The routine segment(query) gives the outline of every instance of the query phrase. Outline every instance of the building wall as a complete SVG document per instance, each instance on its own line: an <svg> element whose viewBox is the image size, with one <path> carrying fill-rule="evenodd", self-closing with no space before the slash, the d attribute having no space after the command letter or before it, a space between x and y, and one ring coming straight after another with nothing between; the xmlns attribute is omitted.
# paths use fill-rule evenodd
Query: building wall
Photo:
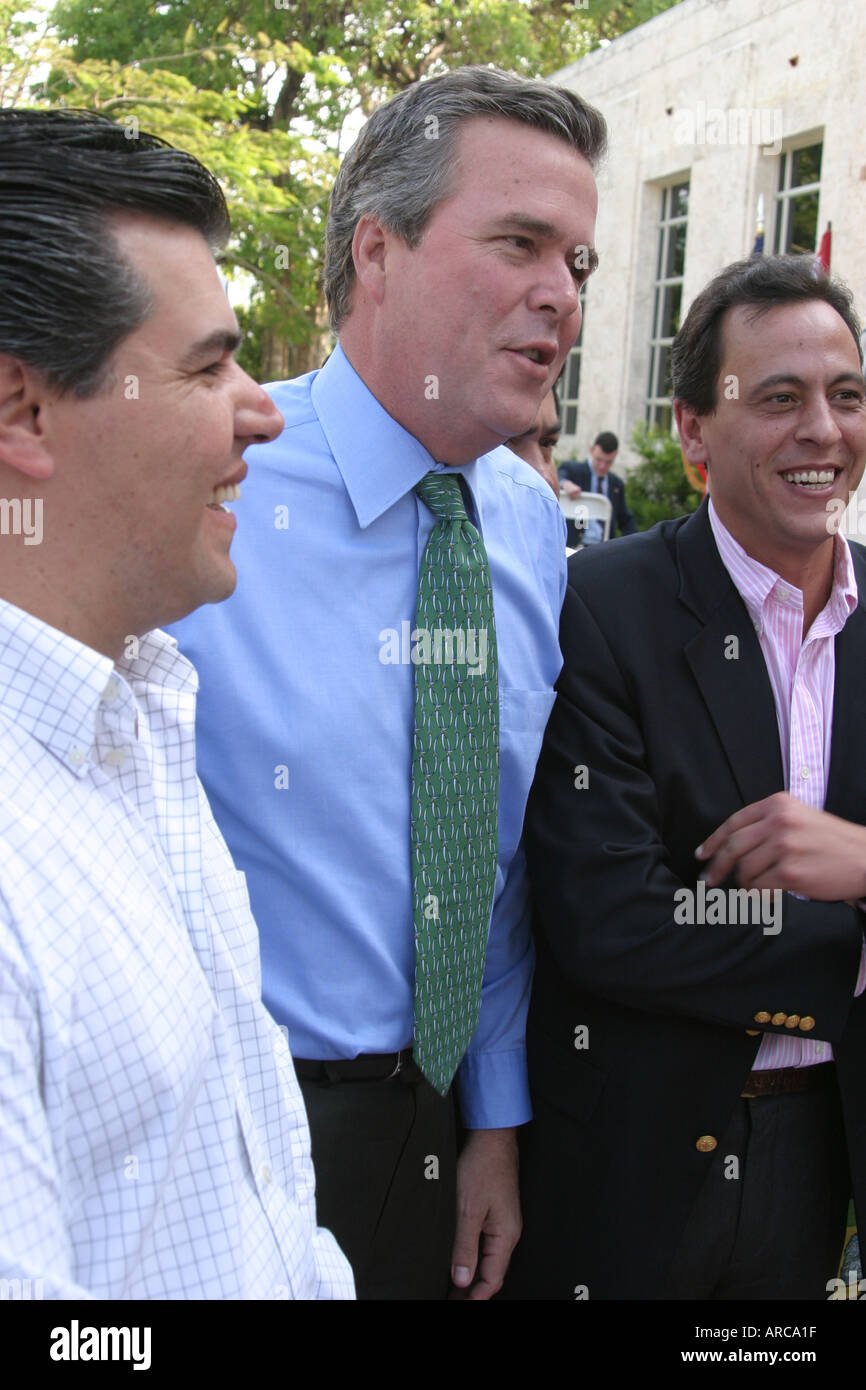
<svg viewBox="0 0 866 1390"><path fill-rule="evenodd" d="M818 237L832 220L832 269L851 285L861 317L866 309L866 10L863 0L838 0L829 8L823 0L685 0L680 5L549 78L581 94L601 110L610 125L610 153L599 175L600 206L596 241L601 265L588 285L577 433L562 440L560 457L584 456L597 431L611 428L620 436L624 465L638 461L628 444L635 421L645 418L661 188L682 174L691 178L682 313L709 278L725 265L752 252L758 194L765 194L765 251L772 251L780 155L786 148L823 140Z"/></svg>

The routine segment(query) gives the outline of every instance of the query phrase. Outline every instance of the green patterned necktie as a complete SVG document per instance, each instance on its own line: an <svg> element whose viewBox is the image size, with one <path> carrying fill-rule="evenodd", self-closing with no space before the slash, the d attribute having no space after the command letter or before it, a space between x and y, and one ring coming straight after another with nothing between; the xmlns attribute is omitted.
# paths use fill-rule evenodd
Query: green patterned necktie
<svg viewBox="0 0 866 1390"><path fill-rule="evenodd" d="M487 556L479 531L469 523L457 476L431 472L414 489L437 519L422 556L412 660L416 662L412 805L412 855L416 959L414 1056L425 1077L444 1096L477 1026L487 939L498 853L499 739L497 655L492 591Z"/></svg>

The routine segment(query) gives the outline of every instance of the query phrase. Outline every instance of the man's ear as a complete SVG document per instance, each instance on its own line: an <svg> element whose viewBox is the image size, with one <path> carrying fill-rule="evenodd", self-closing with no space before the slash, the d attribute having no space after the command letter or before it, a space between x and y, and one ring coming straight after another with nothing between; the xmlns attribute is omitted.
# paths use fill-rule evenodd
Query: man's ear
<svg viewBox="0 0 866 1390"><path fill-rule="evenodd" d="M34 479L45 480L54 474L54 459L45 444L40 411L49 394L46 384L40 375L18 359L0 352L0 463Z"/></svg>
<svg viewBox="0 0 866 1390"><path fill-rule="evenodd" d="M378 305L384 297L385 279L385 263L387 248L393 234L383 227L379 220L370 214L364 214L359 220L353 236L352 251L356 277L362 287Z"/></svg>
<svg viewBox="0 0 866 1390"><path fill-rule="evenodd" d="M695 409L677 398L673 403L682 451L689 463L706 465L708 461L707 449L703 439L702 418Z"/></svg>

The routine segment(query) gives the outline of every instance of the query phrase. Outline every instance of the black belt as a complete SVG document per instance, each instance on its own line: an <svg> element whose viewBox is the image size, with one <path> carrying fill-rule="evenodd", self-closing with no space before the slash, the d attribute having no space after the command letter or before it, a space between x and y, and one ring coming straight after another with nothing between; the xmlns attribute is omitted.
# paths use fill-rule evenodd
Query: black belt
<svg viewBox="0 0 866 1390"><path fill-rule="evenodd" d="M771 1097L785 1094L824 1089L833 1084L835 1073L835 1065L832 1061L798 1068L793 1067L753 1071L749 1076L740 1098L752 1098Z"/></svg>
<svg viewBox="0 0 866 1390"><path fill-rule="evenodd" d="M296 1073L300 1080L327 1082L388 1080L410 1067L415 1067L410 1047L390 1054L363 1054L348 1060L319 1060L294 1058Z"/></svg>

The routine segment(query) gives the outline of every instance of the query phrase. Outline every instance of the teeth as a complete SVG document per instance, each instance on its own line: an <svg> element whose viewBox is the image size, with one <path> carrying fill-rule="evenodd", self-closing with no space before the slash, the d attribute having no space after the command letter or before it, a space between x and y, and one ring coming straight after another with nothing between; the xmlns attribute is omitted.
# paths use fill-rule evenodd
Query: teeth
<svg viewBox="0 0 866 1390"><path fill-rule="evenodd" d="M207 505L219 505L228 501L235 501L240 498L241 492L239 483L227 486L218 486L212 492Z"/></svg>
<svg viewBox="0 0 866 1390"><path fill-rule="evenodd" d="M782 475L786 481L800 485L823 486L833 482L835 475L835 471L831 469L818 471L814 470L791 472Z"/></svg>

